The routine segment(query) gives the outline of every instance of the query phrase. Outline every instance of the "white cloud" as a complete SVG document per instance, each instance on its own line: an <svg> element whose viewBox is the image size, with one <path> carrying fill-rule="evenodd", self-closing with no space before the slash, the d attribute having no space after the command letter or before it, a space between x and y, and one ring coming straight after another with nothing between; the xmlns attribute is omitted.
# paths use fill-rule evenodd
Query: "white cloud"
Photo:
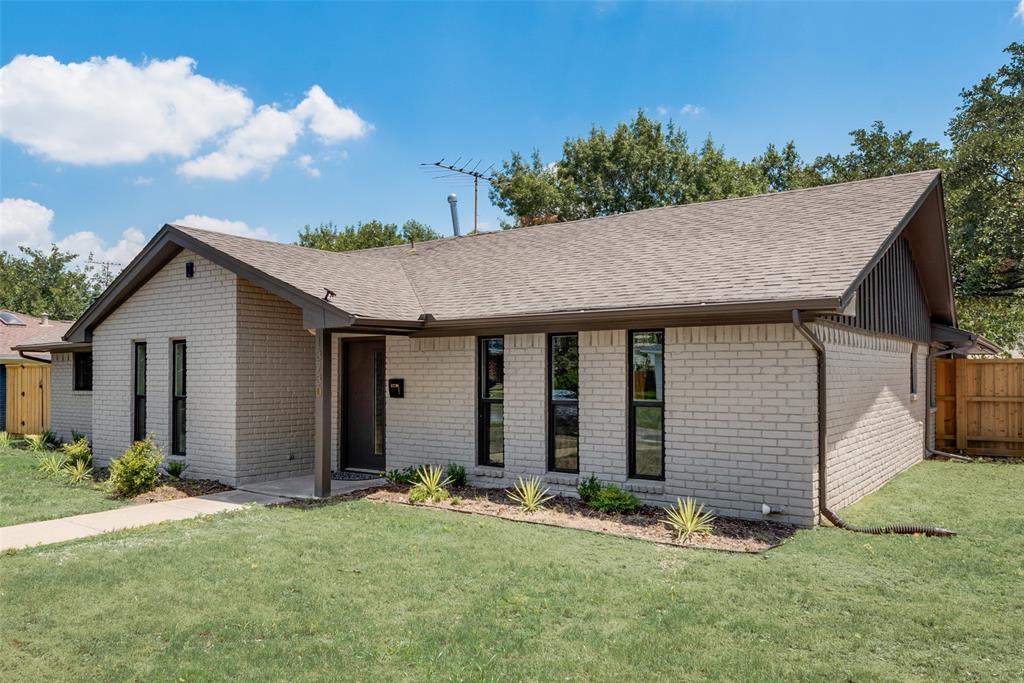
<svg viewBox="0 0 1024 683"><path fill-rule="evenodd" d="M669 112L668 108L662 105L656 106L656 112L659 117L663 117L667 116Z"/></svg>
<svg viewBox="0 0 1024 683"><path fill-rule="evenodd" d="M35 248L46 248L52 240L50 226L55 215L52 210L31 200L15 198L5 199L0 202L0 250L18 254L18 246L27 246Z"/></svg>
<svg viewBox="0 0 1024 683"><path fill-rule="evenodd" d="M138 253L147 241L145 235L139 230L135 228L127 228L122 232L121 237L114 245L108 247L103 239L92 231L82 231L74 233L56 242L57 246L63 251L78 254L76 261L79 265L85 264L91 255L93 261L116 264L114 271L118 271L129 263Z"/></svg>
<svg viewBox="0 0 1024 683"><path fill-rule="evenodd" d="M307 93L305 98L292 110L282 111L275 106L264 105L241 127L230 133L219 150L178 165L178 173L190 178L207 178L234 180L255 171L267 174L276 162L287 154L307 126L325 143L335 143L364 136L372 129L372 125L363 120L351 109L338 107L330 97L318 86L314 85ZM297 163L316 178L320 171L308 165L313 159L304 154Z"/></svg>
<svg viewBox="0 0 1024 683"><path fill-rule="evenodd" d="M704 108L701 106L687 103L680 110L680 114L690 116L697 116L704 112Z"/></svg>
<svg viewBox="0 0 1024 683"><path fill-rule="evenodd" d="M1015 18L1019 19L1024 23L1024 0L1019 0L1014 16Z"/></svg>
<svg viewBox="0 0 1024 683"><path fill-rule="evenodd" d="M0 134L33 152L59 162L78 164L108 164L126 162L140 162L153 155L189 156L195 152L203 141L243 123L251 114L253 104L240 88L217 82L195 73L195 61L187 57L150 61L137 66L119 57L95 58L87 62L62 64L50 56L19 55L0 70Z"/></svg>
<svg viewBox="0 0 1024 683"><path fill-rule="evenodd" d="M143 176L138 176L131 182L137 186L149 186L153 184L155 180L151 177Z"/></svg>
<svg viewBox="0 0 1024 683"><path fill-rule="evenodd" d="M282 157L287 154L302 130L302 122L290 114L265 105L241 127L232 132L219 150L186 162L178 167L178 173L191 178L213 178L227 180L234 180L256 170L267 172Z"/></svg>
<svg viewBox="0 0 1024 683"><path fill-rule="evenodd" d="M0 203L0 248L13 254L21 254L16 247L23 246L46 250L54 243L63 251L76 254L75 265L84 265L91 254L94 260L114 263L124 266L135 256L146 242L144 234L136 228L129 228L123 231L117 243L108 247L102 238L92 231L78 231L56 241L50 226L55 215L52 210L34 201L22 199L3 199Z"/></svg>
<svg viewBox="0 0 1024 683"><path fill-rule="evenodd" d="M171 222L177 224L239 236L268 240L274 238L264 227L251 227L243 221L235 221L194 214L190 214Z"/></svg>
<svg viewBox="0 0 1024 683"><path fill-rule="evenodd" d="M315 178L320 177L321 174L319 169L313 166L314 160L312 156L308 154L304 154L299 157L296 162L299 167L304 169L310 176Z"/></svg>

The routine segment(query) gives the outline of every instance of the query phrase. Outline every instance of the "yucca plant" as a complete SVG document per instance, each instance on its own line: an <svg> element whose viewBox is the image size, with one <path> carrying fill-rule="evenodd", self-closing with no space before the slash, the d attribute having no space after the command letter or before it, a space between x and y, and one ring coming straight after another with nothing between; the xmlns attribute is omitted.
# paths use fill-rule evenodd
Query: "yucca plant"
<svg viewBox="0 0 1024 683"><path fill-rule="evenodd" d="M37 466L37 470L43 477L50 478L60 476L63 472L63 468L68 462L66 457L63 453L55 452L40 458Z"/></svg>
<svg viewBox="0 0 1024 683"><path fill-rule="evenodd" d="M36 435L29 435L24 438L30 450L39 453L49 450L49 444L45 434L40 434Z"/></svg>
<svg viewBox="0 0 1024 683"><path fill-rule="evenodd" d="M62 469L62 473L67 477L69 483L76 485L91 481L92 477L92 469L85 460L76 460L78 461L67 462Z"/></svg>
<svg viewBox="0 0 1024 683"><path fill-rule="evenodd" d="M10 448L13 446L14 440L12 436L8 432L4 431L0 431L0 448Z"/></svg>
<svg viewBox="0 0 1024 683"><path fill-rule="evenodd" d="M684 500L677 498L677 504L665 509L667 517L666 522L676 533L677 540L684 543L688 541L691 536L697 534L712 535L713 531L712 523L715 518L713 514L705 511L703 505L698 506L694 499L688 497Z"/></svg>
<svg viewBox="0 0 1024 683"><path fill-rule="evenodd" d="M541 482L536 476L524 481L520 476L513 488L506 491L507 496L517 502L525 513L532 513L544 508L544 503L552 499L553 495L548 495L549 488L542 488Z"/></svg>
<svg viewBox="0 0 1024 683"><path fill-rule="evenodd" d="M445 472L441 467L429 466L425 465L416 470L413 486L410 490L410 502L422 502L428 500L434 502L439 502L447 499L449 495L446 487L451 484L451 479L445 476Z"/></svg>

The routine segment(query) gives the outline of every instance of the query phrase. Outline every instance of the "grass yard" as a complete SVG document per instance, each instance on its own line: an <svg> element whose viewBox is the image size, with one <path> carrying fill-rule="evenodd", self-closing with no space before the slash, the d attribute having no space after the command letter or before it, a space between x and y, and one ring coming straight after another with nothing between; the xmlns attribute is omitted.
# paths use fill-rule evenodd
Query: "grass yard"
<svg viewBox="0 0 1024 683"><path fill-rule="evenodd" d="M10 448L0 448L0 527L24 523L112 509L123 506L126 502L110 499L94 485L71 486L58 479L44 479L36 475L37 454L29 451Z"/></svg>
<svg viewBox="0 0 1024 683"><path fill-rule="evenodd" d="M946 525L962 533L955 539L865 536L832 529L806 530L764 557L672 548L626 539L438 511L357 501L310 509L261 509L119 533L0 557L0 669L8 680L595 680L1022 680L1024 673L1024 466L927 462L920 464L847 512L850 522L868 524L901 521Z"/></svg>

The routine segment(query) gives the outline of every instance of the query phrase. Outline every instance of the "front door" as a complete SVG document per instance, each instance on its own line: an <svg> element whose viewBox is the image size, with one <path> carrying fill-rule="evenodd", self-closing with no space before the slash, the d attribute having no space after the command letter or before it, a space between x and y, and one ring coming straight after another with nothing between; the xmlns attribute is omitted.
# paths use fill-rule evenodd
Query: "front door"
<svg viewBox="0 0 1024 683"><path fill-rule="evenodd" d="M343 428L344 443L343 458L345 467L381 471L385 469L385 393L386 388L385 371L385 344L383 340L359 341L352 340L345 343L343 350L344 371Z"/></svg>

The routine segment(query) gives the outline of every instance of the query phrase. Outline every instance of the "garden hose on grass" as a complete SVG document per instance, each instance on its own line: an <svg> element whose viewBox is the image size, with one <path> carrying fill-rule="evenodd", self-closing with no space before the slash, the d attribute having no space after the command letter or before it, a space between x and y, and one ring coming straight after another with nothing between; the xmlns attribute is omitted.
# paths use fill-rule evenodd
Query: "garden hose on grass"
<svg viewBox="0 0 1024 683"><path fill-rule="evenodd" d="M933 536L938 537L952 537L957 535L955 531L939 527L932 527L903 524L893 524L877 527L862 527L848 524L837 514L826 508L821 512L832 524L838 528L854 532L878 535L896 534Z"/></svg>

